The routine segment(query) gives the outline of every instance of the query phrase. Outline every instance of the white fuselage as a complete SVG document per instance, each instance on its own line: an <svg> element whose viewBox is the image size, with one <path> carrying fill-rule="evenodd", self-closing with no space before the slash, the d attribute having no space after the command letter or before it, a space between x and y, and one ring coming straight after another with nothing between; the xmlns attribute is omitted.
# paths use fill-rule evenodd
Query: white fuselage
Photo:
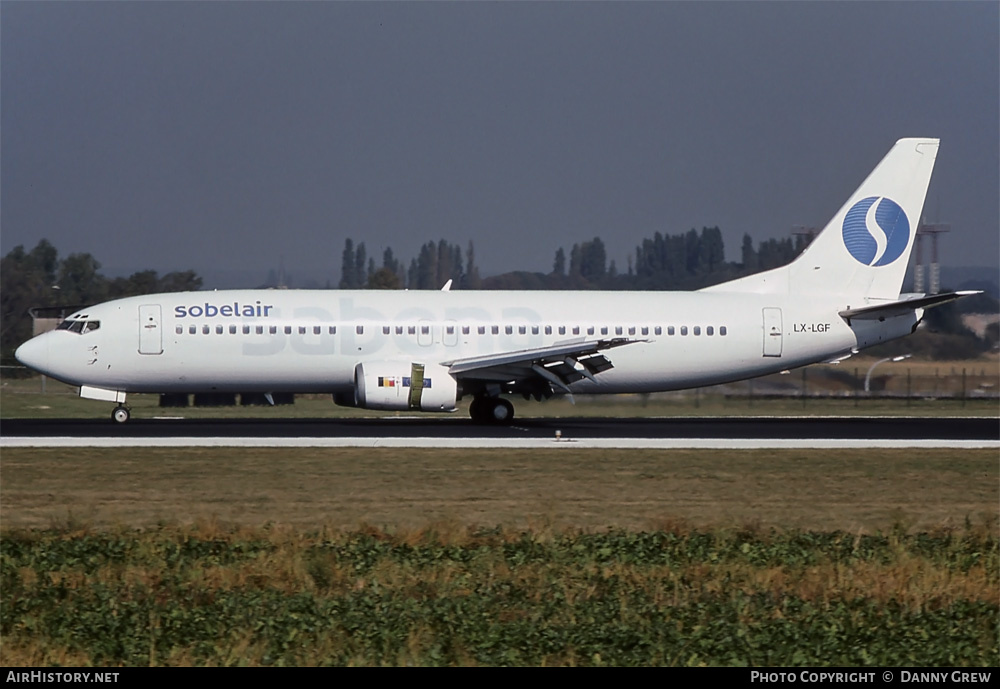
<svg viewBox="0 0 1000 689"><path fill-rule="evenodd" d="M29 341L18 352L18 357L34 368L71 384L124 392L304 392L344 393L354 390L356 365L366 362L398 361L440 364L487 354L533 349L585 338L640 340L606 353L614 368L570 385L572 393L617 393L665 391L745 379L848 354L852 350L909 333L918 315L865 324L867 333L850 326L837 314L845 305L835 300L802 300L783 295L716 292L640 292L322 291L241 290L161 294L116 300L82 310L75 317L100 324L96 329L54 331Z"/></svg>

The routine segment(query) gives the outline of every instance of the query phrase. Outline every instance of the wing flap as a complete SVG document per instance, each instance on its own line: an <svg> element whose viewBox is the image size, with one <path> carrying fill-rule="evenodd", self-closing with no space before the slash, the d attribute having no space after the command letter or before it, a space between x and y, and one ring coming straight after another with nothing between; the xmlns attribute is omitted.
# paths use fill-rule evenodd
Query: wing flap
<svg viewBox="0 0 1000 689"><path fill-rule="evenodd" d="M549 346L467 358L442 363L456 379L500 383L515 383L539 378L568 392L568 385L583 379L595 380L593 376L613 368L613 364L602 352L619 346L646 341L624 338L615 338L602 340L581 340L563 342Z"/></svg>

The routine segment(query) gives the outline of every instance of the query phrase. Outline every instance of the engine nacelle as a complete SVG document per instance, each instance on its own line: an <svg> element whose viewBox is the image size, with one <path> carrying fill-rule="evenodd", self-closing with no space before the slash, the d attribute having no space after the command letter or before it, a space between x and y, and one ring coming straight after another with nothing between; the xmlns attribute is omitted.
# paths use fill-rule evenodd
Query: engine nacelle
<svg viewBox="0 0 1000 689"><path fill-rule="evenodd" d="M457 398L457 382L445 367L435 364L424 364L401 361L377 361L358 364L355 369L355 398L358 407L385 410L455 411Z"/></svg>

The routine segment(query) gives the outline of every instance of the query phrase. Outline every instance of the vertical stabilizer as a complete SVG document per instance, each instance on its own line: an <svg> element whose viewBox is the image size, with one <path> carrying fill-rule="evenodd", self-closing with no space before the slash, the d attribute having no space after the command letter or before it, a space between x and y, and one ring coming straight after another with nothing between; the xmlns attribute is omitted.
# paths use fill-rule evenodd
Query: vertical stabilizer
<svg viewBox="0 0 1000 689"><path fill-rule="evenodd" d="M846 296L878 300L894 300L899 296L915 238L939 145L939 139L900 139L799 258L789 265L789 288L801 294L842 293Z"/></svg>
<svg viewBox="0 0 1000 689"><path fill-rule="evenodd" d="M801 255L787 266L712 287L705 291L729 291L767 293L792 293L800 295L842 295L852 304L898 299L909 260L938 149L939 139L907 138L899 140Z"/></svg>

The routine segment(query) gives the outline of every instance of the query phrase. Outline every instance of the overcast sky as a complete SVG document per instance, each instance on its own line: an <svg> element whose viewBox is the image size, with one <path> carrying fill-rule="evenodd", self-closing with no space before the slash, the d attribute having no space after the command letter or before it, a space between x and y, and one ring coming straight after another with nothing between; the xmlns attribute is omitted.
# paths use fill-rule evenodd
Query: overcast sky
<svg viewBox="0 0 1000 689"><path fill-rule="evenodd" d="M1000 265L1000 140L1000 2L640 2L634 3L26 2L0 1L0 251L48 237L62 253L90 252L111 272L193 269L210 276L252 275L257 283L282 260L292 276L338 282L345 237L364 242L377 259L386 245L408 259L429 239L474 245L483 275L518 269L550 271L556 249L600 235L621 271L637 243L657 231L673 234L705 226L721 227L729 259L738 260L741 236L786 237L794 225L823 225L899 137L929 136L943 139L925 214L954 228L941 242L945 265Z"/></svg>

